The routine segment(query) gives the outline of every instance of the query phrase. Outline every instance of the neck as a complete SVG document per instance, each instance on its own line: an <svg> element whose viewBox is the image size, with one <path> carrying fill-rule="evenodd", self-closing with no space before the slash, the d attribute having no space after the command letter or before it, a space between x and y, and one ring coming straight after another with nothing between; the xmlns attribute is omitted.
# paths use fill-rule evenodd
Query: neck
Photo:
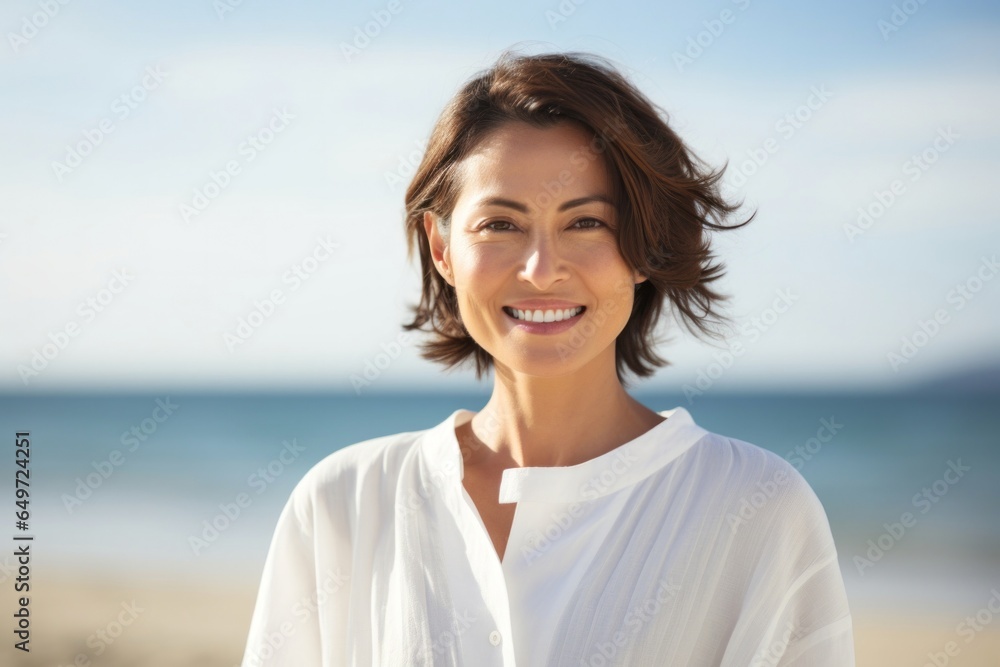
<svg viewBox="0 0 1000 667"><path fill-rule="evenodd" d="M611 365L584 367L573 373L554 377L528 376L497 366L493 394L485 407L472 418L470 440L463 454L467 465L494 464L499 468L565 466L575 465L604 454L649 430L664 418L629 396L617 378L612 360Z"/></svg>

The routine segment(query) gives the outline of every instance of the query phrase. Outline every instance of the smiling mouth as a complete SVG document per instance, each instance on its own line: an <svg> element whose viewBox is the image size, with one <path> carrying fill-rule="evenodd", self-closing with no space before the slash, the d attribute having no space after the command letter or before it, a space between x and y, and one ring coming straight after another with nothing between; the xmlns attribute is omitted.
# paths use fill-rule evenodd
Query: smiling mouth
<svg viewBox="0 0 1000 667"><path fill-rule="evenodd" d="M586 309L585 305L574 308L564 309L547 309L525 310L515 309L505 306L502 309L512 318L519 321L539 323L565 321L581 315Z"/></svg>

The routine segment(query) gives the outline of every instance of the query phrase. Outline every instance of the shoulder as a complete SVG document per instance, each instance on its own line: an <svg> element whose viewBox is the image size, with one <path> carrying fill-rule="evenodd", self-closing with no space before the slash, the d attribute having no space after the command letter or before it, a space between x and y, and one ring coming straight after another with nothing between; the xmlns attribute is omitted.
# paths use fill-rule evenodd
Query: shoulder
<svg viewBox="0 0 1000 667"><path fill-rule="evenodd" d="M817 494L792 461L799 460L790 454L788 460L763 447L732 437L709 433L699 442L698 479L711 489L714 520L721 559L726 563L727 590L735 591L735 603L754 612L741 619L734 635L754 638L757 645L789 647L784 659L808 655L811 646L840 656L836 664L846 664L851 647L850 610L828 517ZM821 664L835 664L824 659Z"/></svg>
<svg viewBox="0 0 1000 667"><path fill-rule="evenodd" d="M768 499L776 499L780 502L797 501L818 502L818 498L805 478L793 464L774 452L752 443L740 439L707 431L696 448L691 449L711 467L707 472L715 477L715 482L726 489L728 496L741 500L754 496L754 504L762 504L761 495Z"/></svg>
<svg viewBox="0 0 1000 667"><path fill-rule="evenodd" d="M392 483L407 459L413 457L419 440L429 429L410 431L381 436L350 444L326 456L313 465L296 484L288 499L289 512L294 512L302 526L310 526L319 514L328 519L339 516L347 520L354 512L353 508L362 506L366 496L380 496L383 487Z"/></svg>
<svg viewBox="0 0 1000 667"><path fill-rule="evenodd" d="M328 487L332 484L355 482L372 474L380 475L397 466L407 456L412 453L413 447L426 430L404 432L376 437L348 445L326 456L311 467L300 481L300 485L306 489L320 489Z"/></svg>
<svg viewBox="0 0 1000 667"><path fill-rule="evenodd" d="M798 543L809 542L826 551L833 550L833 541L826 512L814 489L794 465L774 452L744 440L708 432L696 450L705 460L702 469L712 478L706 482L719 499L726 526L734 534L752 534L770 543L769 548L780 548L783 543L791 542Z"/></svg>

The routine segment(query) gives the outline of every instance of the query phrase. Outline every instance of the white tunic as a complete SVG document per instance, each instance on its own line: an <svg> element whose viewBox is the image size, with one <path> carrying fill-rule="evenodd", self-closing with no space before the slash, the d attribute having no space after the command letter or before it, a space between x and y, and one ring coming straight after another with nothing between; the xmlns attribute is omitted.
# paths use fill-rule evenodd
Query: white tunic
<svg viewBox="0 0 1000 667"><path fill-rule="evenodd" d="M755 445L706 431L681 407L659 412L667 420L610 452L574 466L513 468L503 471L499 503L518 503L502 562L462 481L463 465L455 428L476 414L462 408L431 429L379 437L343 448L318 462L296 486L281 513L265 563L242 667L461 665L471 667L595 667L604 666L845 667L854 665L852 621L826 512L810 486L789 462Z"/></svg>

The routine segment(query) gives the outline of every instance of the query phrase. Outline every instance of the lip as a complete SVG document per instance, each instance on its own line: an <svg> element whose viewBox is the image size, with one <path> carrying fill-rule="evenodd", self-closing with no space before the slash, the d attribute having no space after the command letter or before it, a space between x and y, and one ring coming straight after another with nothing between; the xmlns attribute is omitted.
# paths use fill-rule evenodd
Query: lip
<svg viewBox="0 0 1000 667"><path fill-rule="evenodd" d="M583 304L560 300L534 299L530 299L507 304L505 304L507 307L524 310L563 310L583 306Z"/></svg>
<svg viewBox="0 0 1000 667"><path fill-rule="evenodd" d="M508 313L505 308L501 309L505 317L512 325L513 329L519 329L527 333L547 335L559 334L575 326L582 318L587 311L584 306L584 310L572 317L562 321L544 322L530 322L523 320L519 320Z"/></svg>

